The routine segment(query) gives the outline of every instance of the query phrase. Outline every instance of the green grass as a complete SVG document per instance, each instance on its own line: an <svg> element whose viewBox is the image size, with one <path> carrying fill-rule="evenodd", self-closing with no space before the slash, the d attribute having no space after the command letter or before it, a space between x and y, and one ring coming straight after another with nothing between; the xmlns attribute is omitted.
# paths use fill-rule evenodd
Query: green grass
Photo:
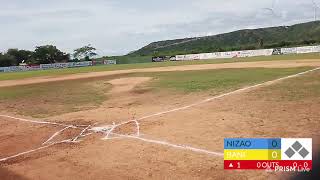
<svg viewBox="0 0 320 180"><path fill-rule="evenodd" d="M272 94L270 93L276 94L276 99L271 99L272 101L276 100L277 101L292 101L294 102L299 101L303 101L308 99L311 100L315 100L315 98L320 98L320 71L316 71L293 79L289 79L278 84L273 85L263 89L263 90L260 94L260 96L267 97L275 97L270 95Z"/></svg>
<svg viewBox="0 0 320 180"><path fill-rule="evenodd" d="M78 111L97 108L103 102L107 100L106 92L111 88L106 82L112 79L127 77L152 77L155 79L136 88L137 92L143 97L143 93L147 92L156 93L163 91L174 92L182 96L186 93L205 93L211 95L215 95L221 93L230 91L247 86L267 81L294 74L311 69L310 67L302 67L300 68L274 68L270 69L266 68L228 69L174 72L142 73L138 73L126 74L104 77L88 79L48 83L0 88L0 110L11 111L24 115L36 117L45 117ZM138 91L146 89L149 91Z"/></svg>
<svg viewBox="0 0 320 180"><path fill-rule="evenodd" d="M130 69L145 68L160 67L177 66L184 65L207 64L229 63L233 62L237 62L241 61L242 62L263 61L284 60L310 59L320 59L320 54L315 53L313 54L287 55L277 56L269 56L257 57L245 58L223 59L207 60L193 61L173 62L151 63L126 64L103 66L84 67L80 68L62 69L57 69L37 71L22 72L6 73L0 73L0 80L12 80L30 78L35 77L48 76L52 77L57 76L67 75L80 73L95 72L106 71L121 70Z"/></svg>
<svg viewBox="0 0 320 180"><path fill-rule="evenodd" d="M210 91L211 94L216 94L222 92L224 92L242 87L259 83L298 73L304 71L311 69L307 67L300 68L271 69L263 68L234 69L205 70L199 71L172 72L157 73L152 75L157 79L149 85L152 87L159 89L163 88L182 92L187 93L207 91Z"/></svg>
<svg viewBox="0 0 320 180"><path fill-rule="evenodd" d="M99 106L103 102L108 98L105 95L105 93L109 88L108 86L98 85L99 81L95 82L81 81L70 81L66 82L60 82L21 86L0 88L0 110L10 109L20 114L25 115L37 117L45 117L71 112L94 108Z"/></svg>

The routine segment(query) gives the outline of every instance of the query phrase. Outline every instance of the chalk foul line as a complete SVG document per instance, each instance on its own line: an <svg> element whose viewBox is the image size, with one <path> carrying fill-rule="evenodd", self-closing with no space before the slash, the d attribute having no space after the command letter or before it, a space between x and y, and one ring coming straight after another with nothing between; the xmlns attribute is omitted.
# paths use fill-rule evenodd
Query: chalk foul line
<svg viewBox="0 0 320 180"><path fill-rule="evenodd" d="M153 114L139 118L139 119L128 121L123 123L110 125L102 127L91 127L91 125L70 125L52 122L31 120L20 118L4 115L0 115L0 117L3 117L31 123L52 125L57 126L62 126L66 128L60 130L52 135L48 140L43 143L44 146L24 152L15 155L0 159L0 162L4 162L11 159L31 153L53 146L58 144L67 143L72 143L79 142L78 139L85 136L92 134L92 133L83 134L87 131L98 133L102 133L106 135L103 139L106 140L116 138L127 138L139 140L146 142L151 143L172 147L178 149L189 150L195 152L202 153L210 155L219 156L223 156L223 153L214 152L203 149L195 148L190 146L173 144L168 142L144 138L140 137L140 126L139 121L153 117L162 115L190 108L217 99L244 91L256 88L261 86L270 85L280 81L300 76L320 69L320 67L310 70L306 71L292 75L280 78L275 80L269 81L240 89L227 93L209 98L202 101L178 108ZM46 145L49 142L55 137L64 131L70 128L78 128L80 127L84 127L80 134L74 138L69 139L57 142L51 142L50 144ZM118 134L113 132L116 128L130 123L136 123L136 131L135 135ZM111 137L112 135L117 137Z"/></svg>
<svg viewBox="0 0 320 180"><path fill-rule="evenodd" d="M5 115L0 115L0 117L12 119L24 122L27 122L37 124L51 125L56 126L72 127L87 127L87 125L71 125L59 123L54 122L42 121L32 120L21 118Z"/></svg>
<svg viewBox="0 0 320 180"><path fill-rule="evenodd" d="M223 98L223 97L239 93L245 91L253 89L259 87L273 84L280 81L293 78L296 77L312 72L316 71L320 69L320 67L318 68L317 68L299 73L292 75L269 81L261 83L251 86L239 89L234 91L219 95L194 103L186 106L180 107L173 109L145 116L137 119L137 121L139 121L144 120L149 118L158 116L174 112L191 108L192 107L200 105L217 99Z"/></svg>
<svg viewBox="0 0 320 180"><path fill-rule="evenodd" d="M187 150L199 153L201 153L209 155L218 156L222 156L223 158L224 154L223 153L215 152L203 149L193 147L186 145L179 144L175 144L164 141L157 140L140 137L139 136L125 135L113 133L115 135L119 137L127 138L132 139L138 140L150 143L162 145L170 147L177 149ZM103 140L108 140L104 138L103 138Z"/></svg>
<svg viewBox="0 0 320 180"><path fill-rule="evenodd" d="M221 156L223 156L223 153L221 153L210 151L203 149L195 148L190 146L184 145L174 144L164 141L150 139L144 138L140 136L140 127L139 122L135 120L131 120L123 123L110 125L103 127L95 127L89 130L94 131L97 133L101 133L105 134L105 137L101 139L104 140L108 140L118 138L128 138L156 144L168 146L173 148L187 150L199 153L204 153L208 155ZM136 132L131 135L130 135L115 133L115 129L124 125L130 124L131 123L135 123L136 128Z"/></svg>
<svg viewBox="0 0 320 180"><path fill-rule="evenodd" d="M67 140L65 140L58 142L53 143L43 146L42 146L38 148L27 151L20 153L19 153L15 155L10 156L5 158L0 159L0 162L4 162L18 157L28 154L44 149L55 145L66 143L71 143L71 139Z"/></svg>

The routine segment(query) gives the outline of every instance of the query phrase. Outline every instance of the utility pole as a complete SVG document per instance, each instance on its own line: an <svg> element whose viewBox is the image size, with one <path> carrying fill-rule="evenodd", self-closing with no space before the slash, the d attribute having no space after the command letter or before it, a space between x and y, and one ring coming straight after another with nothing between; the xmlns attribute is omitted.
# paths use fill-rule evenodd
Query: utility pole
<svg viewBox="0 0 320 180"><path fill-rule="evenodd" d="M272 6L271 7L263 8L262 9L262 10L270 12L270 14L272 17L272 27L274 25L273 22L276 18L278 18L282 17L275 12L276 0L273 0L272 2Z"/></svg>
<svg viewBox="0 0 320 180"><path fill-rule="evenodd" d="M319 7L314 0L312 0L312 3L314 7L314 18L316 22L317 20L317 11Z"/></svg>

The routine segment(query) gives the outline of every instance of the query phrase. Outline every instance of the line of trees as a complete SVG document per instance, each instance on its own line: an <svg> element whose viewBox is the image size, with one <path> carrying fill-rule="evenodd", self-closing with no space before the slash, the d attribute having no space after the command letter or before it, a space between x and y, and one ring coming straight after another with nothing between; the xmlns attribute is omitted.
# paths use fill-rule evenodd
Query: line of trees
<svg viewBox="0 0 320 180"><path fill-rule="evenodd" d="M0 53L0 67L13 66L17 66L21 64L21 63L37 65L35 64L47 64L64 62L83 61L87 61L91 58L97 55L96 50L96 49L89 44L89 45L76 49L73 54L73 58L71 58L71 55L60 50L55 46L51 45L37 46L34 51L14 49L9 49L4 53Z"/></svg>

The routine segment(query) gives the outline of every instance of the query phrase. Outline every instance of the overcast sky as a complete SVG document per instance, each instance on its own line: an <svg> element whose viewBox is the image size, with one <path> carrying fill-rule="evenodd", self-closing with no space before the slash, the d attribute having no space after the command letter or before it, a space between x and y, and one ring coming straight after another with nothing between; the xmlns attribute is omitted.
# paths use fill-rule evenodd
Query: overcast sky
<svg viewBox="0 0 320 180"><path fill-rule="evenodd" d="M253 28L277 25L287 25L314 20L314 8L311 0L276 0L274 4L274 14L270 11L262 8L272 8L273 0L151 0L0 0L0 52L10 48L28 49L33 50L35 46L50 44L56 45L59 49L71 53L74 49L84 45L91 44L98 49L99 55L121 55L140 48L154 41L216 34L246 28ZM320 0L314 0L320 4Z"/></svg>

